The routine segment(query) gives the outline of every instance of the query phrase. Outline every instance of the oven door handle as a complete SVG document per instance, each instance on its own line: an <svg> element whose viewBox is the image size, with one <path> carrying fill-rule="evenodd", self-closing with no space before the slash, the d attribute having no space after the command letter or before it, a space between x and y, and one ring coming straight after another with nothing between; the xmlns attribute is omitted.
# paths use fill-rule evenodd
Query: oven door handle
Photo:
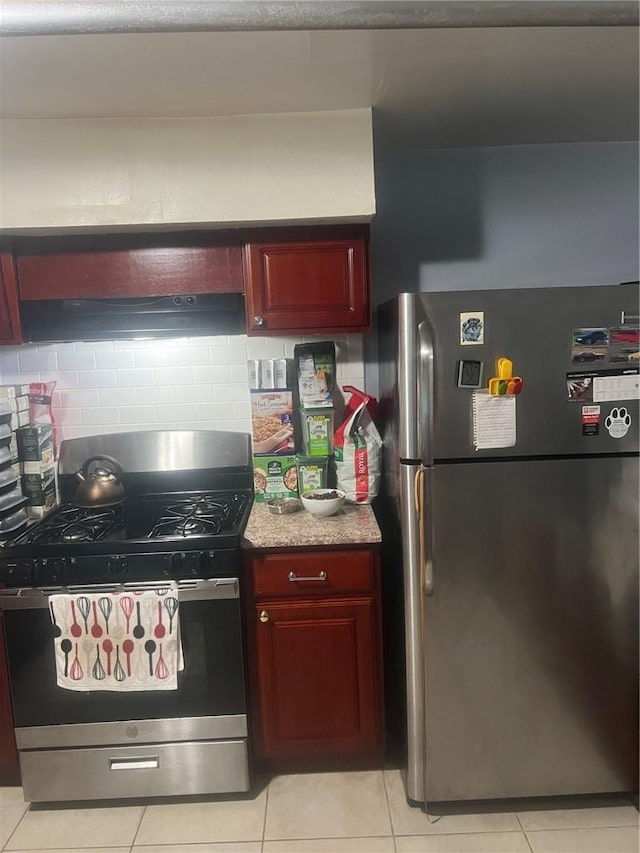
<svg viewBox="0 0 640 853"><path fill-rule="evenodd" d="M228 578L180 580L176 586L172 583L152 582L113 584L75 585L67 586L0 590L0 610L7 610L48 608L50 596L58 594L78 595L132 592L137 591L151 591L170 588L177 591L179 603L203 600L239 599L239 578Z"/></svg>

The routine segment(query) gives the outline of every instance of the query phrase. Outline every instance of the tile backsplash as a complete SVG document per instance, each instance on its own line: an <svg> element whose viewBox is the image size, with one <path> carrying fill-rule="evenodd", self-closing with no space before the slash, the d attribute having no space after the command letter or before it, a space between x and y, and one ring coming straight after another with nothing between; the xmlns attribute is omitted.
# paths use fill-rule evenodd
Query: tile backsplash
<svg viewBox="0 0 640 853"><path fill-rule="evenodd" d="M338 386L349 384L364 389L363 335L287 338L257 338L241 335L147 340L79 342L0 348L0 384L36 381L57 381L52 405L60 439L141 429L214 429L250 432L247 359L292 357L294 345L302 341L333 339L336 345ZM340 397L336 415L340 415Z"/></svg>

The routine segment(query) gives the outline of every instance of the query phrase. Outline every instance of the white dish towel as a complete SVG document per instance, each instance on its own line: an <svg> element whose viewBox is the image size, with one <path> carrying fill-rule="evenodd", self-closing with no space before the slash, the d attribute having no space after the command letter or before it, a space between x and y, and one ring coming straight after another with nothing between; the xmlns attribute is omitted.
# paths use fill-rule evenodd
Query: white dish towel
<svg viewBox="0 0 640 853"><path fill-rule="evenodd" d="M183 668L177 586L173 584L162 589L118 592L105 592L53 595L48 599L53 628L57 685L62 688L77 691L122 691L177 690L177 672Z"/></svg>

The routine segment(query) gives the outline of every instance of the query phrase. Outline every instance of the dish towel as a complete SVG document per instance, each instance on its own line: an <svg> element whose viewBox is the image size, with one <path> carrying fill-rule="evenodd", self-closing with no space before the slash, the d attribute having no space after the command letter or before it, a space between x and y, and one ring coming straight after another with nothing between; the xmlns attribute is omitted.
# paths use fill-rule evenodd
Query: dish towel
<svg viewBox="0 0 640 853"><path fill-rule="evenodd" d="M77 691L140 691L177 689L177 672L183 668L177 586L173 584L163 589L112 593L55 594L48 599L53 629L57 685L65 689Z"/></svg>

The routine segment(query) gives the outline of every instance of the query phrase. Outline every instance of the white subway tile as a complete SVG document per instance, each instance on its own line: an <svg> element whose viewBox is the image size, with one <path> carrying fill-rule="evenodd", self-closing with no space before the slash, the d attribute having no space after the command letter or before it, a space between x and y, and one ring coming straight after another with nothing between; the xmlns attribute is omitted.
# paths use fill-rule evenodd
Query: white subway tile
<svg viewBox="0 0 640 853"><path fill-rule="evenodd" d="M57 369L57 353L53 352L41 352L29 347L25 347L19 354L19 360L20 370L24 372L55 372Z"/></svg>
<svg viewBox="0 0 640 853"><path fill-rule="evenodd" d="M111 388L107 389L101 389L98 391L99 397L99 404L103 406L112 406L133 405L139 403L138 394L138 390L134 388Z"/></svg>
<svg viewBox="0 0 640 853"><path fill-rule="evenodd" d="M228 417L229 413L229 405L225 403L202 403L196 404L196 420L203 421L210 421L215 419Z"/></svg>
<svg viewBox="0 0 640 853"><path fill-rule="evenodd" d="M77 371L59 371L56 377L57 383L57 387L61 389L70 388L79 388L79 375Z"/></svg>
<svg viewBox="0 0 640 853"><path fill-rule="evenodd" d="M223 365L213 365L206 367L192 367L193 383L204 384L229 383L230 379L230 370L229 366Z"/></svg>
<svg viewBox="0 0 640 853"><path fill-rule="evenodd" d="M4 348L0 352L0 376L2 376L4 383L4 377L7 375L12 375L18 373L20 369L19 358L19 351L15 348Z"/></svg>
<svg viewBox="0 0 640 853"><path fill-rule="evenodd" d="M152 368L174 364L174 357L177 350L167 347L154 346L153 348L135 350L133 353L134 366L138 368Z"/></svg>
<svg viewBox="0 0 640 853"><path fill-rule="evenodd" d="M58 353L58 368L61 370L95 370L96 366L96 357L93 352L85 351L76 352L76 351L62 351ZM101 365L104 366L113 366L111 365Z"/></svg>
<svg viewBox="0 0 640 853"><path fill-rule="evenodd" d="M140 350L151 349L158 345L158 340L154 338L141 338L139 339L135 339L119 340L113 341L113 348L116 350Z"/></svg>
<svg viewBox="0 0 640 853"><path fill-rule="evenodd" d="M99 427L85 426L81 427L79 426L63 425L58 433L61 439L67 439L80 438L92 435L99 435L102 431Z"/></svg>
<svg viewBox="0 0 640 853"><path fill-rule="evenodd" d="M100 369L103 368L112 368L116 369L129 368L134 366L134 355L132 351L123 350L121 351L114 351L96 352L95 357L96 367Z"/></svg>
<svg viewBox="0 0 640 853"><path fill-rule="evenodd" d="M177 386L175 389L175 402L194 402L194 403L206 401L207 402L214 400L214 393L213 386L209 384L192 384L194 385Z"/></svg>
<svg viewBox="0 0 640 853"><path fill-rule="evenodd" d="M73 408L66 406L61 408L55 407L53 408L56 424L73 425L81 425L84 423L83 412L83 408Z"/></svg>
<svg viewBox="0 0 640 853"><path fill-rule="evenodd" d="M231 384L227 385L216 385L213 389L213 400L216 402L248 401L250 397L248 389L246 385L238 385Z"/></svg>
<svg viewBox="0 0 640 853"><path fill-rule="evenodd" d="M241 364L235 365L230 365L230 380L232 383L241 384L248 388L248 369L246 361Z"/></svg>
<svg viewBox="0 0 640 853"><path fill-rule="evenodd" d="M167 367L155 368L155 383L158 385L170 385L191 384L193 381L193 368L189 367Z"/></svg>
<svg viewBox="0 0 640 853"><path fill-rule="evenodd" d="M101 400L98 391L93 389L73 390L63 389L54 393L54 401L61 407L76 407L80 408L100 405Z"/></svg>
<svg viewBox="0 0 640 853"><path fill-rule="evenodd" d="M234 419L241 419L245 420L249 425L251 416L249 401L246 402L232 402L231 409Z"/></svg>
<svg viewBox="0 0 640 853"><path fill-rule="evenodd" d="M228 419L222 420L220 419L216 421L215 428L220 430L227 431L247 433L250 432L245 421L241 419L233 420L235 419Z"/></svg>
<svg viewBox="0 0 640 853"><path fill-rule="evenodd" d="M93 371L78 371L78 385L82 388L107 388L116 386L116 374L115 370L97 370Z"/></svg>
<svg viewBox="0 0 640 853"><path fill-rule="evenodd" d="M248 358L273 358L285 356L285 346L280 338L249 338L247 346Z"/></svg>
<svg viewBox="0 0 640 853"><path fill-rule="evenodd" d="M137 390L137 402L140 404L166 404L174 402L176 398L176 389L170 385L154 385L146 387L139 387Z"/></svg>
<svg viewBox="0 0 640 853"><path fill-rule="evenodd" d="M114 347L114 341L88 341L86 342L76 342L74 346L76 351L89 351L94 352L113 351ZM65 344L64 346L69 346L69 344Z"/></svg>
<svg viewBox="0 0 640 853"><path fill-rule="evenodd" d="M219 345L217 344L209 347L210 356L212 364L239 364L246 361L249 356L246 342L243 341Z"/></svg>
<svg viewBox="0 0 640 853"><path fill-rule="evenodd" d="M142 368L134 369L122 369L117 371L117 380L112 384L116 384L120 387L141 387L155 384L155 374L153 369L149 368Z"/></svg>
<svg viewBox="0 0 640 853"><path fill-rule="evenodd" d="M196 418L196 408L195 404L182 404L158 405L157 410L159 421L167 421L169 420L177 422L182 421L194 421Z"/></svg>
<svg viewBox="0 0 640 853"><path fill-rule="evenodd" d="M157 423L158 419L158 411L156 406L150 405L139 405L135 406L121 406L119 410L120 414L120 422L123 424L144 424Z"/></svg>
<svg viewBox="0 0 640 853"><path fill-rule="evenodd" d="M90 425L107 424L114 424L119 423L119 416L120 410L116 407L95 407L83 410L83 423Z"/></svg>

